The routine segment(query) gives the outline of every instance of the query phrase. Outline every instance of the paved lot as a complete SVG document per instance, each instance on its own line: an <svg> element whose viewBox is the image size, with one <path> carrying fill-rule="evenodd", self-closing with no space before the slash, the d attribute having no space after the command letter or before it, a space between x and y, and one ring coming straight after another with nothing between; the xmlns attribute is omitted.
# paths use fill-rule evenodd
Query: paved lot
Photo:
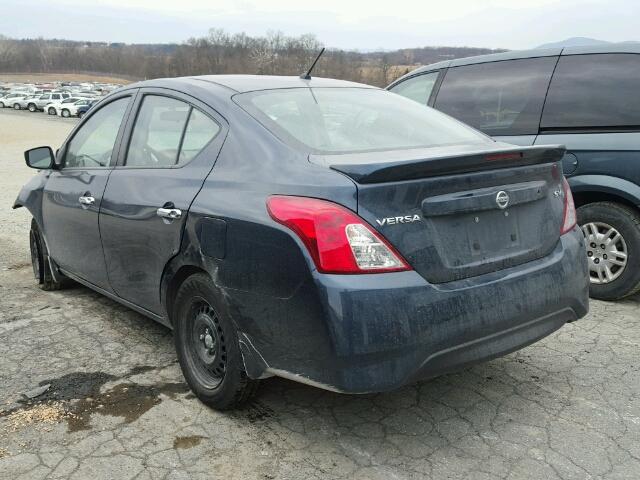
<svg viewBox="0 0 640 480"><path fill-rule="evenodd" d="M592 302L590 316L566 327L538 344L502 359L387 394L352 397L339 395L277 379L265 381L257 399L244 410L222 414L206 409L187 392L177 365L170 331L83 287L57 292L44 292L35 287L28 261L28 211L9 209L21 185L33 174L23 163L22 150L46 143L57 147L75 122L22 112L0 111L0 352L0 446L0 479L72 478L81 480L118 479L385 479L640 479L640 369L638 360L640 339L640 297L617 303ZM27 403L21 395L45 384L51 385L48 391Z"/></svg>

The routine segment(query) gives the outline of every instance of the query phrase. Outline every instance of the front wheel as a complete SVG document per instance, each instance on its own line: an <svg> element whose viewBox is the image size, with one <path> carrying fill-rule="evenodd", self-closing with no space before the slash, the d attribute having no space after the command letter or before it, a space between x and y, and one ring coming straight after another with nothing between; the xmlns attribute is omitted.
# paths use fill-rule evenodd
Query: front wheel
<svg viewBox="0 0 640 480"><path fill-rule="evenodd" d="M79 117L77 118L82 118L84 116L85 112L81 112L83 111L79 112L78 112L77 116Z"/></svg>
<svg viewBox="0 0 640 480"><path fill-rule="evenodd" d="M13 107L15 110L19 110L21 109L20 104L16 103L13 106Z"/></svg>
<svg viewBox="0 0 640 480"><path fill-rule="evenodd" d="M52 107L48 109L48 114L51 115L56 115L56 110Z"/></svg>
<svg viewBox="0 0 640 480"><path fill-rule="evenodd" d="M48 259L48 255L45 243L35 219L32 222L30 232L30 249L32 266L35 279L41 289L47 291L58 290L66 287L71 281L67 278L61 278L59 282L54 279Z"/></svg>
<svg viewBox="0 0 640 480"><path fill-rule="evenodd" d="M612 202L597 202L581 206L577 211L577 218L585 239L586 252L588 260L590 280L590 296L597 299L610 300L616 300L633 294L640 291L640 214L634 209L627 206Z"/></svg>
<svg viewBox="0 0 640 480"><path fill-rule="evenodd" d="M70 114L69 110L65 109L64 108L61 112L61 116L66 118L70 116Z"/></svg>
<svg viewBox="0 0 640 480"><path fill-rule="evenodd" d="M224 310L224 302L207 274L195 274L188 278L179 288L175 302L174 327L174 340L178 358L184 376L193 393L204 403L218 410L223 410L233 408L245 402L255 393L259 382L248 377L245 371L236 328Z"/></svg>
<svg viewBox="0 0 640 480"><path fill-rule="evenodd" d="M27 107L30 112L35 112L37 109L36 105L32 103L28 104L28 107Z"/></svg>

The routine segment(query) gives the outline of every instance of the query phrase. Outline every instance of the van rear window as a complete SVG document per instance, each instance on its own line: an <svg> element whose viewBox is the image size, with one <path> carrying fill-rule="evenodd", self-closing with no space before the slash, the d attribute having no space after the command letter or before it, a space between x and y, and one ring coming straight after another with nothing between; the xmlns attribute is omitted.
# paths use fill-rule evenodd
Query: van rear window
<svg viewBox="0 0 640 480"><path fill-rule="evenodd" d="M546 92L557 57L541 57L476 64L450 68L446 73L435 103L436 108L490 135L537 135Z"/></svg>
<svg viewBox="0 0 640 480"><path fill-rule="evenodd" d="M563 129L633 127L640 127L640 58L639 54L588 54L561 56L550 86L541 124L542 129Z"/></svg>

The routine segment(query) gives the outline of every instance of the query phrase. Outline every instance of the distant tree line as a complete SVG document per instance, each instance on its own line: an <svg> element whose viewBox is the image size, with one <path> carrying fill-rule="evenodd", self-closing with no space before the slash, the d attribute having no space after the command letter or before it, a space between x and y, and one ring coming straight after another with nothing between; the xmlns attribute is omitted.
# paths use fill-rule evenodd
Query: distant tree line
<svg viewBox="0 0 640 480"><path fill-rule="evenodd" d="M211 29L208 35L190 39L180 44L129 44L37 39L11 39L0 35L0 73L97 72L137 79L208 74L246 73L257 74L296 75L306 70L323 45L314 35L308 34L294 37L285 35L281 32L270 32L263 36L250 36L244 33L230 34L221 29ZM418 65L449 59L502 51L478 48L456 47L426 47L383 52L363 52L328 49L314 71L316 75L343 79L383 86Z"/></svg>

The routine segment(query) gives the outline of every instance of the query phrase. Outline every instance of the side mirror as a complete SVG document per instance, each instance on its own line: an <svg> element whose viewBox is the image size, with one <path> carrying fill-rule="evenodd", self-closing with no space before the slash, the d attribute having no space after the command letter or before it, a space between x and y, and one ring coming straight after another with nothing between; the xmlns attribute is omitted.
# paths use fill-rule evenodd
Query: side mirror
<svg viewBox="0 0 640 480"><path fill-rule="evenodd" d="M55 159L52 149L47 146L39 147L28 150L24 153L26 163L28 167L38 169L49 169L53 168Z"/></svg>

